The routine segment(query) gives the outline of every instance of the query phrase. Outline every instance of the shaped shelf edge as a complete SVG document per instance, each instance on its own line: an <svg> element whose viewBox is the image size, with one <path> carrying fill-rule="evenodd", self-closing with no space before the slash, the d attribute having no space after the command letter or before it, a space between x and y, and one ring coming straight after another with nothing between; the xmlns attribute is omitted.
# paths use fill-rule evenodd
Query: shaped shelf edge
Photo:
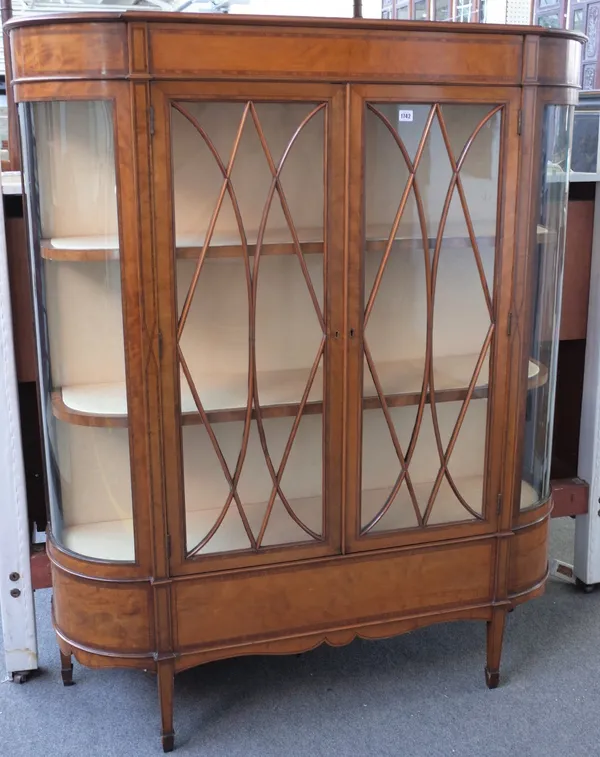
<svg viewBox="0 0 600 757"><path fill-rule="evenodd" d="M65 403L62 390L58 389L52 392L51 398L53 415L61 421L75 425L103 428L125 428L129 425L127 413L111 413L89 412L71 407ZM209 422L214 423L244 421L246 413L246 407L239 407L211 409L205 411ZM300 402L267 404L261 407L261 415L263 419L296 416ZM387 394L385 398L389 408L418 405L421 395L420 391L409 391L396 394ZM528 378L528 389L536 388L545 384L548 378L548 371L546 366L530 358L530 374L536 372ZM468 390L467 386L461 387L435 390L435 403L461 401L466 398ZM184 411L181 415L182 426L203 424L198 411ZM323 414L323 400L307 401L303 414L308 415ZM365 396L363 400L363 410L372 410L381 407L378 396ZM476 386L472 394L472 399L485 399L488 395L488 386L486 385ZM123 402L125 404L125 388L122 384ZM256 411L252 410L252 418L256 419ZM426 402L430 403L429 393Z"/></svg>
<svg viewBox="0 0 600 757"><path fill-rule="evenodd" d="M119 260L118 240L101 237L71 237L73 238L42 239L40 243L40 254L43 259L59 262L102 262ZM232 234L215 235L214 242L208 247L207 258L234 258L243 256L243 247ZM280 232L272 232L264 238L261 254L266 256L275 255L295 255L295 246L287 234ZM323 233L314 229L297 229L302 254L322 254L324 250ZM419 229L404 230L400 228L394 241L394 248L401 250L422 250L422 239ZM382 252L386 249L388 238L385 232L377 227L367 229L366 250L370 252ZM178 259L198 259L202 251L202 239L183 240L176 247ZM471 246L469 237L462 231L450 230L443 238L444 249L460 249ZM478 245L482 247L494 246L495 237L491 230L486 234L477 236ZM538 225L538 242L542 243L551 238L552 232ZM254 256L256 249L255 233L248 237L248 254ZM429 248L433 249L436 241L435 237L430 236L428 240Z"/></svg>

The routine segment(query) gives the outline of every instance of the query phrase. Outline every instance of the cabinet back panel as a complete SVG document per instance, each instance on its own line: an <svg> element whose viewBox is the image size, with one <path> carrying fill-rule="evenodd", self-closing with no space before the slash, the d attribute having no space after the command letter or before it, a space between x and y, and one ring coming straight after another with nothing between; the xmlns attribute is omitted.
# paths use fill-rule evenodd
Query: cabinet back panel
<svg viewBox="0 0 600 757"><path fill-rule="evenodd" d="M82 385L125 382L125 358L120 268L118 261L100 262L66 262L44 261L46 310L47 314L53 388Z"/></svg>
<svg viewBox="0 0 600 757"><path fill-rule="evenodd" d="M231 181L247 235L258 229L272 182L272 175L266 153L259 136L259 127L274 165L278 167L285 153L286 159L281 172L281 186L289 206L294 223L298 228L315 227L323 230L324 198L324 109L319 110L305 123L319 103L253 103L259 126L255 124L250 114L244 115L245 102L185 102L180 106L197 121L226 167L234 156L231 172ZM177 235L204 235L216 206L224 176L202 135L179 111L172 110L171 130L175 223ZM233 233L240 240L238 226L231 202L228 196L219 213L217 231ZM288 228L276 191L269 212L269 227L276 229ZM239 143L234 155L239 133Z"/></svg>
<svg viewBox="0 0 600 757"><path fill-rule="evenodd" d="M113 121L111 104L107 102L46 102L35 109L35 121L42 238L80 236L103 236L116 235L118 230Z"/></svg>

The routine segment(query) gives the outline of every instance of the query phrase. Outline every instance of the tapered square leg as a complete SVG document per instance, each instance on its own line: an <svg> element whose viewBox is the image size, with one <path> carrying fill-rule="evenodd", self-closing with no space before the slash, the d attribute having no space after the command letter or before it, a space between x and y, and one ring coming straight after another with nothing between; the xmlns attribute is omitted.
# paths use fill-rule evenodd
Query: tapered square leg
<svg viewBox="0 0 600 757"><path fill-rule="evenodd" d="M163 752L172 752L174 748L173 713L174 677L174 669L172 660L158 661L158 684L161 718L161 732Z"/></svg>
<svg viewBox="0 0 600 757"><path fill-rule="evenodd" d="M61 666L61 674L64 687L65 686L71 686L75 684L75 681L73 679L73 669L72 656L69 654L65 654L60 650Z"/></svg>
<svg viewBox="0 0 600 757"><path fill-rule="evenodd" d="M504 608L500 609L495 609L492 620L487 622L487 659L485 671L486 681L488 688L493 689L499 685L500 673L500 664L504 632L507 610Z"/></svg>

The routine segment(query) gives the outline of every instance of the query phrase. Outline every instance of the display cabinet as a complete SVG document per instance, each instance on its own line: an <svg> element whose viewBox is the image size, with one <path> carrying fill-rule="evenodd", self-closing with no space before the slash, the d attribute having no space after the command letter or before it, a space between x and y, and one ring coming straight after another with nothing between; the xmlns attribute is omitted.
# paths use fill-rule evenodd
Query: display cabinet
<svg viewBox="0 0 600 757"><path fill-rule="evenodd" d="M53 612L66 685L72 681L71 654L85 665L146 668L158 674L164 749L173 748L173 674L210 660L245 654L284 653L393 635L435 622L472 618L487 622L487 684L497 686L506 611L541 592L547 576L547 539L550 510L549 466L572 107L576 99L581 40L576 34L524 27L463 28L457 24L125 14L18 20L10 23L14 90L21 126L36 310L54 594Z"/></svg>

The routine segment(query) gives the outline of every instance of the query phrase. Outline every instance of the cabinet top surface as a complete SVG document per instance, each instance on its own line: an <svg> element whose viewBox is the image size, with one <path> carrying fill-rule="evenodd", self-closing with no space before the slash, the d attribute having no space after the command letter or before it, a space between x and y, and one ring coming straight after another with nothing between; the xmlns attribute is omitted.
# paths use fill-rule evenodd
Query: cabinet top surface
<svg viewBox="0 0 600 757"><path fill-rule="evenodd" d="M123 12L95 12L55 14L13 18L4 27L8 32L21 27L38 26L52 26L77 23L112 23L119 22L169 24L173 23L209 26L247 26L335 29L345 32L356 30L378 32L418 32L464 34L480 36L489 35L533 35L541 37L566 38L585 42L587 38L580 33L558 29L549 29L539 26L482 24L464 24L452 22L412 21L400 21L385 19L328 18L314 17L268 16L181 13L177 12L157 12L127 11Z"/></svg>

